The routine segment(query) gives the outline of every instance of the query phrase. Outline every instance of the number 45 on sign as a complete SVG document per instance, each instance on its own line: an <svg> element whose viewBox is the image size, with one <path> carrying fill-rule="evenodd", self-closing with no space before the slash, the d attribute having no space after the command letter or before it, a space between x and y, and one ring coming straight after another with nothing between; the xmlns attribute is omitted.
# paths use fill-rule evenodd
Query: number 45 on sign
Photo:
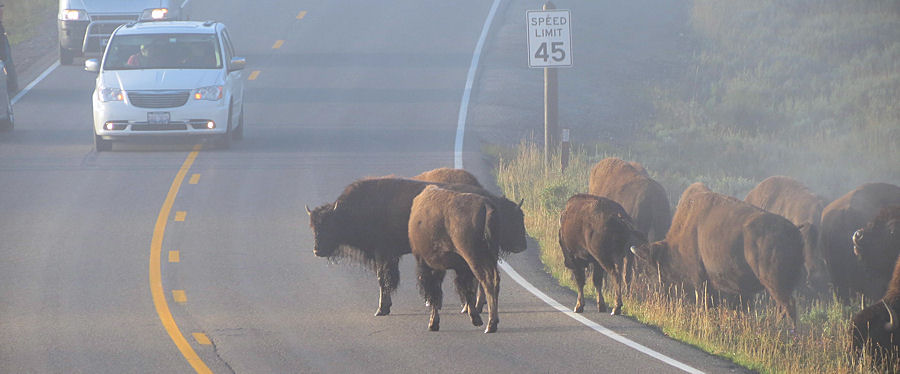
<svg viewBox="0 0 900 374"><path fill-rule="evenodd" d="M534 11L526 11L526 17L528 36L529 67L537 68L542 67L572 67L571 34L571 19L569 10L536 10Z"/></svg>

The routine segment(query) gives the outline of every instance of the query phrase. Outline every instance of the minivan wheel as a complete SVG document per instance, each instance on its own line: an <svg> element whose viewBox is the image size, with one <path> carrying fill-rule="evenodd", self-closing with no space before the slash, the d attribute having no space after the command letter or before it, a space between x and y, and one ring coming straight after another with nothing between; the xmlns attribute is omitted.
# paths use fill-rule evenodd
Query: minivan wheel
<svg viewBox="0 0 900 374"><path fill-rule="evenodd" d="M94 143L96 152L98 152L111 151L112 147L112 141L102 139L102 137L98 135L94 135Z"/></svg>

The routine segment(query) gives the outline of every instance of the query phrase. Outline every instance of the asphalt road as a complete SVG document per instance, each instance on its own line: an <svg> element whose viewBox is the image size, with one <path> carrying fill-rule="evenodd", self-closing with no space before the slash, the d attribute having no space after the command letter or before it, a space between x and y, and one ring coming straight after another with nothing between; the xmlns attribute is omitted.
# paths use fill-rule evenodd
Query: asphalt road
<svg viewBox="0 0 900 374"><path fill-rule="evenodd" d="M415 271L409 255L401 265L401 282L390 317L373 317L378 298L376 278L365 270L316 258L304 208L334 201L345 185L361 177L387 175L411 176L436 167L454 166L459 113L470 65L493 2L361 1L259 2L195 0L194 18L221 20L228 25L239 55L247 57L245 138L226 151L187 141L116 145L113 152L96 153L92 150L90 97L94 77L74 65L55 68L16 103L16 131L0 135L0 335L0 373L170 373L205 372L269 373L500 372L533 373L582 372L683 372L674 365L614 340L544 302L506 272L502 274L499 333L486 335L456 311L456 298L448 278L441 332L428 332L426 310L415 286ZM742 370L624 317L587 312L583 316L670 359L704 372L732 372ZM569 308L575 295L553 284L537 259L537 244L531 241L528 253L511 257L508 264L533 287ZM490 184L490 166L482 160L479 141L467 132L460 160L485 183ZM509 25L523 19L526 4L501 2L495 23ZM468 132L505 121L502 117L464 117Z"/></svg>

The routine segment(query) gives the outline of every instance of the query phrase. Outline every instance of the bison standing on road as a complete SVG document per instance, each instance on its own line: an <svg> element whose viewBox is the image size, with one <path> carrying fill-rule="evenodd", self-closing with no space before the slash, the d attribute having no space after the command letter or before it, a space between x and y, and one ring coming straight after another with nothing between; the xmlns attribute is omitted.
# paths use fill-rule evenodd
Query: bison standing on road
<svg viewBox="0 0 900 374"><path fill-rule="evenodd" d="M411 250L417 261L419 288L431 308L429 330L438 332L440 321L439 311L443 305L442 282L447 270L453 269L456 273L456 289L465 301L473 325L480 326L483 322L476 307L476 279L486 294L489 320L484 333L495 333L499 322L498 313L498 302L500 277L497 267L499 252L497 233L500 218L498 213L489 199L476 194L455 192L431 185L427 187L413 200L408 227Z"/></svg>
<svg viewBox="0 0 900 374"><path fill-rule="evenodd" d="M357 181L347 186L335 202L323 205L311 210L307 207L315 242L314 254L321 257L348 258L372 267L378 277L380 289L379 306L375 316L388 315L392 304L391 295L399 283L399 260L402 255L411 252L408 235L408 222L413 199L431 183L415 180L395 178L372 178ZM501 250L514 253L524 251L527 245L523 214L520 205L475 186L456 184L436 184L455 191L475 193L489 198L499 212L502 219L499 231L499 239Z"/></svg>
<svg viewBox="0 0 900 374"><path fill-rule="evenodd" d="M845 300L849 299L856 292L864 293L866 297L875 299L884 294L885 288L889 281L889 275L879 274L866 270L853 254L852 236L856 230L866 225L883 207L900 204L900 187L885 183L869 183L858 187L827 205L823 211L820 230L819 242L822 254L828 266L834 288L838 296ZM893 263L894 259L889 259L887 263Z"/></svg>
<svg viewBox="0 0 900 374"><path fill-rule="evenodd" d="M860 258L867 269L875 273L878 278L892 275L892 264L900 255L900 205L883 208L878 215L863 228L861 228L854 233L852 239L855 254Z"/></svg>
<svg viewBox="0 0 900 374"><path fill-rule="evenodd" d="M647 272L656 272L662 281L691 286L696 294L708 285L713 293L717 291L727 295L738 295L745 301L762 289L766 289L775 302L779 310L779 318L787 317L793 325L797 316L792 294L802 266L802 241L798 229L788 220L737 199L713 192L701 183L694 183L683 193L676 210L671 227L664 240L632 248Z"/></svg>
<svg viewBox="0 0 900 374"><path fill-rule="evenodd" d="M647 240L644 234L636 230L631 218L619 204L608 198L585 194L576 194L569 199L560 217L559 242L565 265L573 273L578 289L574 312L582 314L584 303L585 268L590 265L592 269L592 281L597 294L598 311L605 312L606 306L602 294L602 286L604 271L609 272L615 289L616 299L611 315L621 314L624 265L624 260L630 246L646 244Z"/></svg>
<svg viewBox="0 0 900 374"><path fill-rule="evenodd" d="M825 201L822 197L815 194L799 181L787 176L772 176L764 180L749 192L743 200L767 211L783 216L796 225L800 231L804 243L803 247L804 267L805 272L804 277L807 288L813 294L822 294L828 291L829 278L825 262L819 250L818 241L818 230Z"/></svg>
<svg viewBox="0 0 900 374"><path fill-rule="evenodd" d="M877 366L887 361L891 369L895 369L898 363L896 354L900 348L900 313L900 261L895 261L893 273L886 292L881 300L867 307L855 315L851 322L851 354L855 357L859 357L866 346L870 344L868 352Z"/></svg>

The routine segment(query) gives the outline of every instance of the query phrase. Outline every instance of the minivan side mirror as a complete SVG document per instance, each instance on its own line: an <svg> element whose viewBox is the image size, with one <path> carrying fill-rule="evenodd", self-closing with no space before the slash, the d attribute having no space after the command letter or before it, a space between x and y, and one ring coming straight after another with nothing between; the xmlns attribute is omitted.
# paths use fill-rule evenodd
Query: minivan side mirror
<svg viewBox="0 0 900 374"><path fill-rule="evenodd" d="M90 72L99 72L100 70L100 65L98 60L96 59L87 59L85 62L84 66L84 70Z"/></svg>
<svg viewBox="0 0 900 374"><path fill-rule="evenodd" d="M246 59L241 57L233 57L230 62L228 66L228 71L231 72L241 70L245 68L246 64Z"/></svg>

